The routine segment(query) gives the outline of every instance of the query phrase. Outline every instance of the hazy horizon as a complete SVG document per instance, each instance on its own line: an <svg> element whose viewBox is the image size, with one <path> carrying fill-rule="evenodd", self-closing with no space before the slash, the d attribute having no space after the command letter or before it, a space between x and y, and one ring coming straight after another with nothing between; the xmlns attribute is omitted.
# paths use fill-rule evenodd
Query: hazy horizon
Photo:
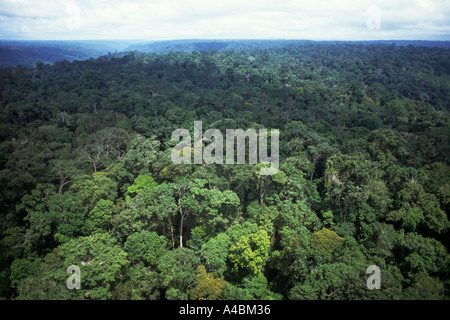
<svg viewBox="0 0 450 320"><path fill-rule="evenodd" d="M296 39L294 38L290 39L280 38L244 38L240 39L232 38L223 39L219 38L208 38L202 39L196 38L176 39L161 39L157 40L151 39L125 39L121 38L113 39L12 39L0 38L0 41L9 42L7 41L15 42L13 41L22 42L58 42L62 41L73 42L95 42L99 41L110 42L123 42L144 43L172 41L298 41L321 42L379 42L390 41L397 42L395 41L408 42L412 41L429 42L450 42L450 39L446 40L420 39L381 39L369 40L365 39L343 40L326 39L322 40L316 39L304 39L300 38Z"/></svg>

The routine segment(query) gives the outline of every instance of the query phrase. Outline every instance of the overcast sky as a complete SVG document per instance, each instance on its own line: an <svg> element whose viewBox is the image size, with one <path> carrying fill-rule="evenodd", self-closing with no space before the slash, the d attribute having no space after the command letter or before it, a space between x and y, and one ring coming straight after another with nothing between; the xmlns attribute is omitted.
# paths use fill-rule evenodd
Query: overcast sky
<svg viewBox="0 0 450 320"><path fill-rule="evenodd" d="M161 40L170 39L300 39L323 40L375 40L379 39L434 40L450 40L450 0L346 0L342 1L304 0L162 0L135 0L131 1L105 0L76 1L72 0L0 0L0 39L70 40L109 39Z"/></svg>

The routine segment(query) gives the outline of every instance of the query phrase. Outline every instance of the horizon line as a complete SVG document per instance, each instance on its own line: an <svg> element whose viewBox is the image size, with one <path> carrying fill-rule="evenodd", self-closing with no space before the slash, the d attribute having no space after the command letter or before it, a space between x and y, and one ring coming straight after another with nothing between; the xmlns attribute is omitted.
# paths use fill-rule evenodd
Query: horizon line
<svg viewBox="0 0 450 320"><path fill-rule="evenodd" d="M347 40L339 39L307 39L275 38L186 38L164 39L155 40L155 39L88 39L18 39L0 39L0 41L122 41L145 42L152 42L175 41L256 41L301 41L324 42L366 42L389 41L421 41L444 42L450 42L450 39L446 40L426 39L372 39L368 40L360 39Z"/></svg>

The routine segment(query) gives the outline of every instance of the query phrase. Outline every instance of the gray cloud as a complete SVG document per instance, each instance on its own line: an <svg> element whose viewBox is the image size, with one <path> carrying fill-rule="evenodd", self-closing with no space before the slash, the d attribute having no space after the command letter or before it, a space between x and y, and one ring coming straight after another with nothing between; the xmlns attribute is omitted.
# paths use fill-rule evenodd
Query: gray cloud
<svg viewBox="0 0 450 320"><path fill-rule="evenodd" d="M106 0L81 1L67 0L42 1L30 0L0 0L0 38L35 39L143 39L152 40L194 38L293 38L327 40L424 39L450 40L450 1L430 0L377 0L313 1L291 0L280 1L270 0L153 0L149 1L139 0L132 1ZM369 30L366 23L369 15L366 8L375 4L380 10L381 30Z"/></svg>

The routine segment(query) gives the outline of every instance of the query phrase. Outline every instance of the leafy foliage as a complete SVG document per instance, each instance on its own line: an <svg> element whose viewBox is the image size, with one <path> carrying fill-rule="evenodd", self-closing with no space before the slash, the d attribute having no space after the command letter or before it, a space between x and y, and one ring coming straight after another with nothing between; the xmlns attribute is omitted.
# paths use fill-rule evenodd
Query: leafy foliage
<svg viewBox="0 0 450 320"><path fill-rule="evenodd" d="M7 299L449 299L449 215L450 209L449 124L450 62L449 49L379 43L343 43L292 41L271 42L257 41L175 42L135 45L141 52L122 52L83 61L62 61L30 67L0 67L0 297ZM280 161L277 175L261 175L262 164L174 164L170 156L175 144L170 133L179 128L191 129L195 120L202 120L203 129L280 129ZM366 269L371 264L381 267L381 290L368 290ZM68 290L66 268L72 264L81 267L81 289Z"/></svg>
<svg viewBox="0 0 450 320"><path fill-rule="evenodd" d="M199 272L196 277L197 277L197 284L194 289L190 293L190 298L194 300L216 300L222 292L222 288L228 283L222 278L215 278L214 274L206 272L205 266L201 265L198 268Z"/></svg>

